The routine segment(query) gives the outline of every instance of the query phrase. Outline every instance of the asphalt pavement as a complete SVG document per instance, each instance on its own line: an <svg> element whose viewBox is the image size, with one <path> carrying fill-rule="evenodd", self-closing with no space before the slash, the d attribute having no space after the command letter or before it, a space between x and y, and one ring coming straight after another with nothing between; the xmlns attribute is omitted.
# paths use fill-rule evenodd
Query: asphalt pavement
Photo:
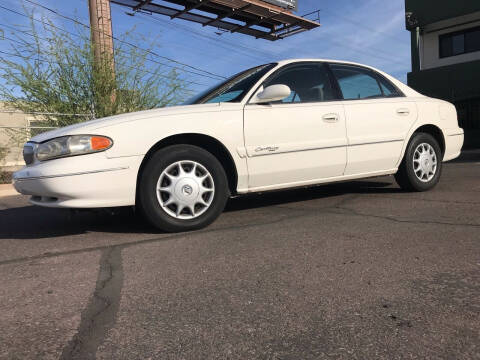
<svg viewBox="0 0 480 360"><path fill-rule="evenodd" d="M201 231L179 234L162 234L149 227L129 209L106 212L82 212L34 207L22 196L0 197L0 359L365 359L480 359L480 153L476 151L445 165L442 180L434 191L423 193L402 193L391 176L381 178L249 196L231 200L226 211L213 225Z"/></svg>

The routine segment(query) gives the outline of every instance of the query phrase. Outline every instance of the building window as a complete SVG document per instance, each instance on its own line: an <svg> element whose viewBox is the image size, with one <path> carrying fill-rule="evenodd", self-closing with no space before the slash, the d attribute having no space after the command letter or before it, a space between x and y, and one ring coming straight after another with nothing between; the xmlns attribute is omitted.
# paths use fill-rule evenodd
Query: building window
<svg viewBox="0 0 480 360"><path fill-rule="evenodd" d="M480 51L480 27L475 27L477 28L473 28L451 33L442 35L439 37L440 51L440 58L444 58L473 52Z"/></svg>

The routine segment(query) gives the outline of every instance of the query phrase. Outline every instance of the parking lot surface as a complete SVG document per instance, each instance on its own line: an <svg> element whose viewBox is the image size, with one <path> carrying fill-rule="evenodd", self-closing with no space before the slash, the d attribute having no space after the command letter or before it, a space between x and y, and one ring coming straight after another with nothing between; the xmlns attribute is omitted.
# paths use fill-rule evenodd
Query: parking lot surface
<svg viewBox="0 0 480 360"><path fill-rule="evenodd" d="M22 196L0 197L0 359L434 359L480 359L480 157L475 154L445 166L441 182L435 190L427 193L404 193L389 177L251 196L231 200L225 213L209 228L192 233L160 234L126 209L111 213L81 212L33 207Z"/></svg>

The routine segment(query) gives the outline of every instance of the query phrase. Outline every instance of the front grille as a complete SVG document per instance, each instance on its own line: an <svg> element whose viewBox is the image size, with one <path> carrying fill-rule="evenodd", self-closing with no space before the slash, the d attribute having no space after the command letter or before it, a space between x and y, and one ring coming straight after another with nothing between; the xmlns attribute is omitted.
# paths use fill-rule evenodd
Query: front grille
<svg viewBox="0 0 480 360"><path fill-rule="evenodd" d="M23 150L23 154L24 160L27 165L32 164L34 161L34 149L33 145L27 143L26 145L25 143Z"/></svg>

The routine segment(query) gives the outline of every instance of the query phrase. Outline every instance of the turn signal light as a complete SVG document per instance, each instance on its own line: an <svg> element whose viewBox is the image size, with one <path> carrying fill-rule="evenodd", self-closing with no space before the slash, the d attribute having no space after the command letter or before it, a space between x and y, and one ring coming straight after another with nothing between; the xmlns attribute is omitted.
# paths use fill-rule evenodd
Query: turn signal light
<svg viewBox="0 0 480 360"><path fill-rule="evenodd" d="M90 142L91 140L91 149L97 151L103 150L109 148L112 144L112 140L108 138L99 136L92 136Z"/></svg>

